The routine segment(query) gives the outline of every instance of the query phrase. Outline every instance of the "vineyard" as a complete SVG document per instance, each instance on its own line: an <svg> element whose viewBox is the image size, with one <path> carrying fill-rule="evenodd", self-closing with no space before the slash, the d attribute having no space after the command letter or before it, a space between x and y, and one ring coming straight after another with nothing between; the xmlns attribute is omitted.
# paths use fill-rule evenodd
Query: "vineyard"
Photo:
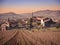
<svg viewBox="0 0 60 45"><path fill-rule="evenodd" d="M60 45L60 31L53 31L49 30L49 31L35 30L34 31L30 30L22 30L16 29L18 30L9 30L2 33L1 31L0 36L0 45ZM3 35L2 36L2 34L3 34Z"/></svg>

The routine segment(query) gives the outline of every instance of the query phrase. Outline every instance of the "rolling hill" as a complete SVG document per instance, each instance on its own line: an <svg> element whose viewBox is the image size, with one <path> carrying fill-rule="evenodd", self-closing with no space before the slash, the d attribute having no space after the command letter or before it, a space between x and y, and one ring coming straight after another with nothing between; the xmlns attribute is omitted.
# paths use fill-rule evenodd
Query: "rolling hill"
<svg viewBox="0 0 60 45"><path fill-rule="evenodd" d="M33 16L40 16L53 18L58 20L59 19L60 21L60 10L55 11L49 10L41 10L39 11L33 12ZM32 13L29 13L17 14L13 12L9 12L7 13L2 13L0 14L0 18L8 18L15 19L24 18L28 18L32 16Z"/></svg>

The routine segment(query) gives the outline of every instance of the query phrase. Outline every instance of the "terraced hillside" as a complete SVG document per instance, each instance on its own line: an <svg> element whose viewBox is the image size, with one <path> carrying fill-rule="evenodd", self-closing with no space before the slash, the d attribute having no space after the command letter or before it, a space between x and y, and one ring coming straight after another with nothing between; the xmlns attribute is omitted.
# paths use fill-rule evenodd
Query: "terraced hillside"
<svg viewBox="0 0 60 45"><path fill-rule="evenodd" d="M32 31L28 30L19 30L19 29L17 30L5 31L9 33L4 34L7 35L5 37L7 38L3 38L7 41L5 42L4 40L2 41L6 43L2 44L4 45L60 45L60 32L58 31L44 31L38 30L40 31L36 30ZM1 39L0 41L1 43ZM7 40L8 39L10 40Z"/></svg>

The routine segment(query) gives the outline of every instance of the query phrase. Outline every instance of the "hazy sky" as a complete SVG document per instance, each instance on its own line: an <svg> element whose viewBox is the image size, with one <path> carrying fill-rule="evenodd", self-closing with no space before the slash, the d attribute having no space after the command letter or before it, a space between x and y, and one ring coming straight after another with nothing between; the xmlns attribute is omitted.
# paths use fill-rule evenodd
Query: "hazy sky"
<svg viewBox="0 0 60 45"><path fill-rule="evenodd" d="M54 10L60 10L60 6L59 3L60 5L60 0L0 0L0 13L9 12L22 13L28 13L40 10L47 10L45 9Z"/></svg>

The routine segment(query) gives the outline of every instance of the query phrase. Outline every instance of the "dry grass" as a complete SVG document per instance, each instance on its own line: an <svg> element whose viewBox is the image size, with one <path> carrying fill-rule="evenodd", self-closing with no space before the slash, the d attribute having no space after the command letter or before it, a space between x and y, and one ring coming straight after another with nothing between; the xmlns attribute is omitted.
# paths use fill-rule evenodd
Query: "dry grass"
<svg viewBox="0 0 60 45"><path fill-rule="evenodd" d="M32 30L25 30L23 29L24 30L16 29L16 30L7 31L7 33L5 32L6 34L5 34L6 36L5 37L6 37L6 39L11 37L11 35L9 35L10 34L14 35L14 33L12 32L17 31L18 33L16 38L15 37L12 37L12 38L15 38L14 40L16 39L18 41L15 42L16 44L14 44L14 42L13 39L8 41L8 42L5 43L8 43L7 45L9 45L9 43L8 42L10 42L11 43L11 45L13 45L14 44L14 45L60 45L60 31L57 31L57 30L56 31L54 30L55 28L53 28L53 31L51 30L52 28L50 28L49 30L48 29L45 29L45 30L44 29L38 30L37 29L32 29ZM10 36L10 37L7 37ZM8 35L7 34L8 34Z"/></svg>

